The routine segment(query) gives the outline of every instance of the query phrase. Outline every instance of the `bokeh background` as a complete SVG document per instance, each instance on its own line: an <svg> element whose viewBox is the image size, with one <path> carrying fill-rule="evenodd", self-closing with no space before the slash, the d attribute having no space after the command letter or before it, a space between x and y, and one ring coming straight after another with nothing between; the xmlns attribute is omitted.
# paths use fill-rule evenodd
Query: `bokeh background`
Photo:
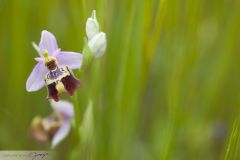
<svg viewBox="0 0 240 160"><path fill-rule="evenodd" d="M0 150L49 150L51 145L38 145L29 135L29 128L32 118L37 115L45 116L52 112L46 97L47 92L45 88L37 92L28 93L25 88L26 81L36 62L32 59L38 56L31 44L32 40L39 43L41 31L45 29L53 33L56 36L60 49L81 52L83 48L83 39L85 35L85 23L94 8L97 12L97 16L102 31L106 32L108 44L106 54L90 66L81 77L82 85L77 94L79 99L80 115L82 121L89 99L93 101L93 138L90 144L79 149L79 157L83 159L114 160L189 159L200 160L225 159L239 159L240 145L239 131L240 93L240 53L240 0L234 0L114 0L42 0L38 1L26 0L0 0ZM74 139L71 135L55 149L59 159L68 159ZM232 149L227 154L227 146ZM229 136L232 140L228 146Z"/></svg>

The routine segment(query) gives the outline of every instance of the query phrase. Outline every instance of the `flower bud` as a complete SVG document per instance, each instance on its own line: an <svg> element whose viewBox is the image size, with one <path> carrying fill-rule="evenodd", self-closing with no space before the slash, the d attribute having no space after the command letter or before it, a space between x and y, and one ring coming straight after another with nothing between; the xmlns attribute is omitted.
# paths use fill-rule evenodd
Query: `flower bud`
<svg viewBox="0 0 240 160"><path fill-rule="evenodd" d="M91 40L98 32L99 34L99 26L98 22L96 18L96 11L94 10L93 9L92 16L87 19L86 26L86 31L88 40Z"/></svg>
<svg viewBox="0 0 240 160"><path fill-rule="evenodd" d="M106 49L106 34L103 32L101 32L97 34L88 42L88 45L92 53L94 54L95 58L97 58L101 57L104 53Z"/></svg>

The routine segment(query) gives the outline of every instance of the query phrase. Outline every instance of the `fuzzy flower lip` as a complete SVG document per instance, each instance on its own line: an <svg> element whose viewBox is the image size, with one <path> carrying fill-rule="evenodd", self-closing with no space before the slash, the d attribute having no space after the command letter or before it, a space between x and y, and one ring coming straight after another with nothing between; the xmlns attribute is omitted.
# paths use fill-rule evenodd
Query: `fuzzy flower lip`
<svg viewBox="0 0 240 160"><path fill-rule="evenodd" d="M31 73L26 83L26 89L29 93L30 92L36 91L40 89L45 85L44 80L45 75L48 73L48 69L45 67L44 63L44 59L43 52L46 51L49 55L50 56L56 58L57 62L59 66L67 66L71 69L78 69L81 67L82 61L82 54L75 52L61 51L58 47L56 39L53 34L45 30L43 30L41 34L41 37L39 45L34 44L33 42L33 46L37 51L40 57L35 58L38 62L38 63L34 68Z"/></svg>
<svg viewBox="0 0 240 160"><path fill-rule="evenodd" d="M51 148L54 149L58 145L66 138L69 133L71 129L71 121L74 116L74 111L73 106L70 102L61 100L62 101L57 102L51 101L51 106L53 110L53 113L46 117L41 118L43 117L36 116L32 121L31 128L30 127L31 134L35 140L39 142L40 143L44 143L51 142Z"/></svg>

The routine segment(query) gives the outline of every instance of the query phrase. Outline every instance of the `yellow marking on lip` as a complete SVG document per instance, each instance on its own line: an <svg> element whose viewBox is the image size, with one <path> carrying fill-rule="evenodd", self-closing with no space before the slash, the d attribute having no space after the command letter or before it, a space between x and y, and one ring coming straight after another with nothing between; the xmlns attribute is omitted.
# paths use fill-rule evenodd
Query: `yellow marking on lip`
<svg viewBox="0 0 240 160"><path fill-rule="evenodd" d="M62 82L61 81L57 81L56 88L59 94L60 93L66 92L65 88Z"/></svg>

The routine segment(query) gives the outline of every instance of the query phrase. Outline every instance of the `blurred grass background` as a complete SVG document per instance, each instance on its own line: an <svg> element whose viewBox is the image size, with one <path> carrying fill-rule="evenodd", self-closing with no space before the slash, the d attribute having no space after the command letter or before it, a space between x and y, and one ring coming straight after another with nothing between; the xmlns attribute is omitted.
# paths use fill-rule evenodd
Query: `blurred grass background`
<svg viewBox="0 0 240 160"><path fill-rule="evenodd" d="M0 150L49 150L49 145L39 145L29 136L28 129L32 118L36 115L48 115L51 111L48 102L45 98L47 93L46 89L29 94L25 89L25 83L31 71L36 63L33 58L39 56L31 45L32 41L39 42L41 31L45 29L53 33L56 36L60 49L81 52L85 33L85 22L93 9L97 9L97 15L102 31L106 32L108 45L106 54L92 65L83 75L82 86L78 91L80 109L82 118L90 96L93 101L94 117L94 142L91 147L79 153L82 159L115 160L135 159L139 160L158 159L224 159L235 159L230 155L225 156L228 140L231 146L231 130L239 136L239 129L232 129L233 122L239 119L240 95L240 76L239 72L240 64L240 0L180 0L74 0L43 0L39 1L23 0L0 0L0 89ZM65 158L74 139L70 136L57 148L57 152ZM232 148L236 149L240 145L238 140ZM227 153L239 154L240 150Z"/></svg>

